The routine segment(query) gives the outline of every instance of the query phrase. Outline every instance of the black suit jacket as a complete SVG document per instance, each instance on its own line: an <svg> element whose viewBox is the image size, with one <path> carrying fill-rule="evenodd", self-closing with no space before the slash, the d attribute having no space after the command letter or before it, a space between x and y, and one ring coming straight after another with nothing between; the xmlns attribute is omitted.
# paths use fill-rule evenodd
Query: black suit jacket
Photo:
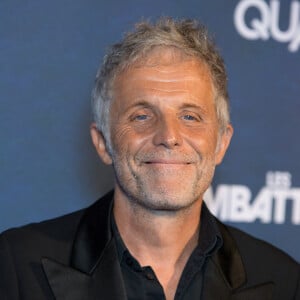
<svg viewBox="0 0 300 300"><path fill-rule="evenodd" d="M112 204L112 194L110 193L88 208L56 219L44 222L6 231L0 237L0 300L14 300L18 299L31 300L55 299L60 300L91 300L95 299L110 300L125 300L126 296L115 245L110 229L110 215ZM237 300L265 300L272 299L281 300L300 299L299 286L299 264L281 251L238 230L217 222L225 244L216 254L206 259L202 300L224 299Z"/></svg>

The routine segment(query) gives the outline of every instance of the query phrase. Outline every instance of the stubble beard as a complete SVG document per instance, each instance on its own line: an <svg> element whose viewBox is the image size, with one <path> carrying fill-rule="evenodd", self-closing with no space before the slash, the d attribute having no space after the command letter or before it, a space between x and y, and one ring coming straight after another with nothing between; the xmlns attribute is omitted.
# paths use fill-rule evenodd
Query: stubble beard
<svg viewBox="0 0 300 300"><path fill-rule="evenodd" d="M199 167L193 179L185 179L177 186L173 188L167 187L162 184L156 185L150 182L153 181L153 174L140 174L130 167L127 163L129 174L124 173L122 166L117 162L119 161L115 156L114 163L114 168L117 185L129 201L132 206L141 208L143 210L153 213L171 213L175 214L189 210L195 203L202 200L202 196L209 186L213 177L215 167L209 159L200 170Z"/></svg>

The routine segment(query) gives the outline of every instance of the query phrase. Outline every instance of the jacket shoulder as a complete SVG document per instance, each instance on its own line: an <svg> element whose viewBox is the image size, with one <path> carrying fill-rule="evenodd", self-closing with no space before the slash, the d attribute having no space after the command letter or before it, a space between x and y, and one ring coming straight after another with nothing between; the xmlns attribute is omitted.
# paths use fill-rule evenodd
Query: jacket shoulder
<svg viewBox="0 0 300 300"><path fill-rule="evenodd" d="M44 295L48 295L47 298L52 299L51 292L40 263L43 257L52 257L56 260L62 263L69 263L73 241L80 219L84 211L79 211L64 216L38 223L34 223L24 226L7 230L0 234L0 279L0 295L6 299L42 299ZM31 291L35 291L34 296Z"/></svg>
<svg viewBox="0 0 300 300"><path fill-rule="evenodd" d="M71 245L84 210L80 210L69 214L37 223L32 223L21 227L9 229L0 234L0 241L5 242L9 247L11 252L17 257L21 259L22 256L30 256L34 257L38 253L45 256L55 253L67 253L61 250L67 250Z"/></svg>
<svg viewBox="0 0 300 300"><path fill-rule="evenodd" d="M236 228L220 223L221 231L226 231L232 238L239 253L246 273L247 285L257 285L261 282L271 282L275 284L275 293L279 298L277 299L284 299L283 294L284 295L297 295L300 291L299 280L300 282L300 265L294 259L284 252L271 244L260 239L254 237ZM285 299L289 299L294 296L286 297Z"/></svg>
<svg viewBox="0 0 300 300"><path fill-rule="evenodd" d="M283 264L283 265L294 266L299 267L299 264L290 256L286 253L280 249L269 243L265 241L255 237L243 231L231 226L224 225L228 231L233 237L236 242L241 254L246 258L243 260L247 260L247 257L254 259L258 261L262 260L266 263L272 263L276 261L276 266Z"/></svg>

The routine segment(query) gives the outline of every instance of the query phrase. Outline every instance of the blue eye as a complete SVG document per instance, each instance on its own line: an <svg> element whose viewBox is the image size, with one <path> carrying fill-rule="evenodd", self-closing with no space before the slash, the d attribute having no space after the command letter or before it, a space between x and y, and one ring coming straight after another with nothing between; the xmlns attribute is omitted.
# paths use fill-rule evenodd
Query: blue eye
<svg viewBox="0 0 300 300"><path fill-rule="evenodd" d="M148 117L147 115L137 115L137 117L136 115L134 119L140 121L146 120Z"/></svg>
<svg viewBox="0 0 300 300"><path fill-rule="evenodd" d="M185 115L182 117L186 120L192 121L197 119L193 116L191 115L190 115Z"/></svg>

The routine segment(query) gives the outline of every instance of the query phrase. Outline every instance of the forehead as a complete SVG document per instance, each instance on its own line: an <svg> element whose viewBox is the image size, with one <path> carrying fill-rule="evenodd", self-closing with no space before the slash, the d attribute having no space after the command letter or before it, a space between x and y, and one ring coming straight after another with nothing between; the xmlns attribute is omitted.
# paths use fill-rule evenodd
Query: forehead
<svg viewBox="0 0 300 300"><path fill-rule="evenodd" d="M136 59L133 63L128 62L127 68L119 73L121 74L127 71L132 71L144 68L152 69L158 68L176 67L178 64L183 65L194 64L195 68L199 71L203 71L208 72L211 78L210 70L207 65L203 60L198 57L194 55L188 54L177 48L168 46L169 47L160 46L156 46L145 54Z"/></svg>
<svg viewBox="0 0 300 300"><path fill-rule="evenodd" d="M162 96L175 94L179 96L183 94L201 98L213 98L214 90L209 68L200 59L182 54L182 52L172 48L162 48L160 47L153 50L142 59L140 59L116 76L113 86L114 99L121 97L123 102L128 94L130 97L141 96L141 94L153 94L158 93Z"/></svg>

